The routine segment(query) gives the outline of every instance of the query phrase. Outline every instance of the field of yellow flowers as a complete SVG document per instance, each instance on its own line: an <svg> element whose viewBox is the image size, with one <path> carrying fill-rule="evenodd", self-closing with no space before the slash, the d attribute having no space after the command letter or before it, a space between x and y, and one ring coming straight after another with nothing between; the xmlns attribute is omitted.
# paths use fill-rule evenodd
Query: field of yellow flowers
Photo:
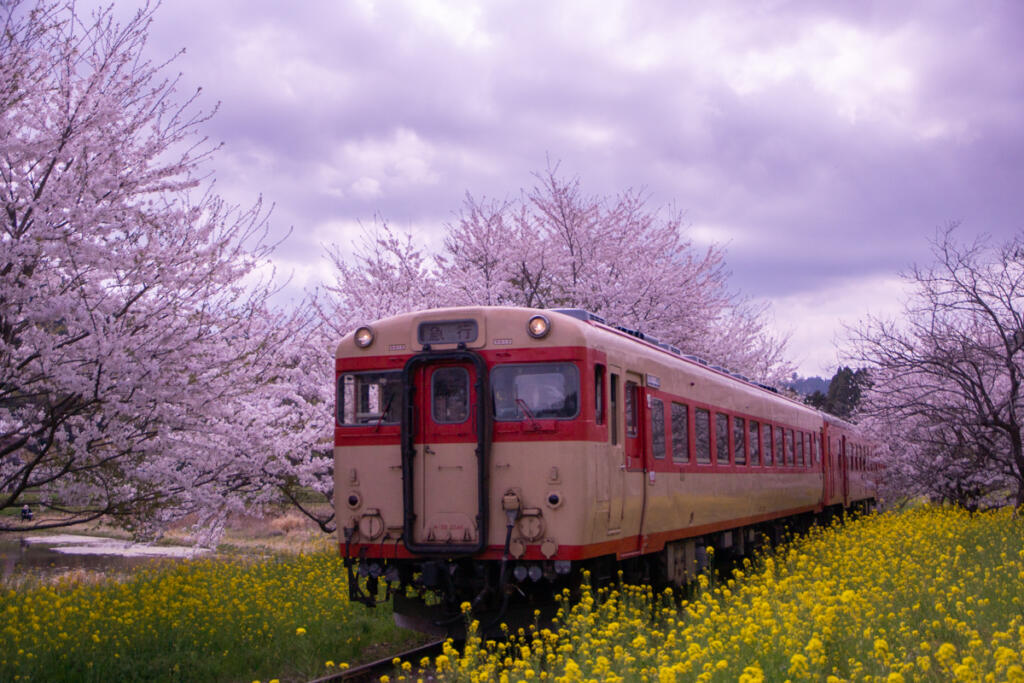
<svg viewBox="0 0 1024 683"><path fill-rule="evenodd" d="M555 624L521 630L498 642L471 637L462 654L451 647L433 661L399 663L391 679L416 679L412 665L429 667L444 680L654 681L1024 681L1024 519L1007 510L975 514L956 509L924 508L870 516L814 531L720 578L702 576L697 590L684 597L633 585L588 590L571 603L566 595ZM388 608L372 610L348 603L344 567L331 552L257 562L202 560L143 570L125 580L0 588L0 681L51 680L304 680L409 644L410 634L394 628Z"/></svg>
<svg viewBox="0 0 1024 683"><path fill-rule="evenodd" d="M348 602L344 567L338 556L326 552L257 562L203 560L173 564L140 571L126 580L0 589L0 681L90 681L151 680L211 681L260 679L308 680L324 672L329 659L333 668L357 659L382 642L399 644L412 635L393 627L390 609L370 610Z"/></svg>
<svg viewBox="0 0 1024 683"><path fill-rule="evenodd" d="M700 588L689 600L634 585L584 592L575 604L564 603L553 627L520 630L504 642L471 638L462 654L450 647L431 664L445 680L482 682L520 680L587 681L889 681L1024 681L1024 521L1010 510L973 514L961 510L927 508L863 517L840 526L821 528L718 580L700 577ZM393 677L402 680L408 665Z"/></svg>

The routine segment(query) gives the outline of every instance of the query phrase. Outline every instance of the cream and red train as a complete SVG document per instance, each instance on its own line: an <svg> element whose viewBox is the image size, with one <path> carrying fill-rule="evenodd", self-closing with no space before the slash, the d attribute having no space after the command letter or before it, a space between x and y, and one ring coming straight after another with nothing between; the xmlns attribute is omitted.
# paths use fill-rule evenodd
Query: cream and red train
<svg viewBox="0 0 1024 683"><path fill-rule="evenodd" d="M850 425L631 330L615 327L584 311L486 307L423 310L362 326L340 342L336 356L335 493L341 550L371 581L366 593L350 580L351 597L372 604L380 579L396 590L396 613L411 616L425 609L416 595L441 595L439 610L455 611L464 600L481 610L501 604L511 590L522 595L545 591L582 567L611 576L620 568L674 583L687 582L701 566L706 545L741 553L763 532L776 533L782 525L873 501L869 446Z"/></svg>

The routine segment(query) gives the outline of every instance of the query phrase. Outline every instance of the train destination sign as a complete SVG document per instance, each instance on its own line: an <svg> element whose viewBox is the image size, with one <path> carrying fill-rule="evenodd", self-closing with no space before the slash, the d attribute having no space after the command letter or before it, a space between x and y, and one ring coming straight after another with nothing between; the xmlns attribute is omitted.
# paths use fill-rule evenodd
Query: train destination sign
<svg viewBox="0 0 1024 683"><path fill-rule="evenodd" d="M419 323L417 336L419 344L470 343L476 341L478 334L477 322L473 320L455 320L451 321L434 321Z"/></svg>

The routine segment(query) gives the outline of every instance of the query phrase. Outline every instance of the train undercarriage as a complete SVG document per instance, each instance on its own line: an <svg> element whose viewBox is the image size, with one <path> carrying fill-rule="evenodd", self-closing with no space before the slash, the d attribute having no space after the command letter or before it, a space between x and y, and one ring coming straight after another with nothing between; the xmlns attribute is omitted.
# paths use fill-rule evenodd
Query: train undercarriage
<svg viewBox="0 0 1024 683"><path fill-rule="evenodd" d="M481 560L470 557L450 558L442 556L391 560L347 557L350 600L372 606L391 599L397 625L435 635L461 636L467 623L466 604L472 617L480 623L480 632L496 631L500 624L534 620L537 614L552 615L557 608L557 597L568 590L570 598L575 597L584 578L595 588L615 583L648 584L658 589L671 586L681 595L689 594L697 576L709 569L726 573L744 558L809 530L813 525L827 525L840 516L870 511L875 502L865 499L845 509L838 505L824 510L669 543L660 551L623 559L610 555L576 561L560 560L526 561L512 560L506 551L504 560Z"/></svg>

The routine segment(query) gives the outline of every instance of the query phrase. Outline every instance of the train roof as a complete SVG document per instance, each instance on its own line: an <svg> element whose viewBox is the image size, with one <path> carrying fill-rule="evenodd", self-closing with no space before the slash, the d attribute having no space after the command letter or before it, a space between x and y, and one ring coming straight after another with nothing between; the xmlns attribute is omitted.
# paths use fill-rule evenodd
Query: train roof
<svg viewBox="0 0 1024 683"><path fill-rule="evenodd" d="M800 407L809 412L818 413L831 423L854 429L852 425L783 394L776 388L766 383L757 381L712 363L698 356L686 353L676 346L662 341L656 337L635 329L610 323L602 317L580 308L562 308L542 309L500 306L468 306L420 310L401 314L369 323L370 326L411 326L435 316L443 316L455 318L473 315L517 315L527 317L539 314L564 316L573 320L581 333L588 328L612 334L636 344L668 355L679 361L720 379L763 392L771 397ZM336 354L339 358L350 355L352 347L347 341L353 336L354 332L345 336L338 345Z"/></svg>
<svg viewBox="0 0 1024 683"><path fill-rule="evenodd" d="M816 410L783 394L775 387L765 383L753 380L742 374L729 370L723 366L712 364L707 360L695 355L686 353L676 346L663 342L658 338L634 329L609 323L603 318L582 309L571 309L557 308L545 310L566 315L576 319L613 332L630 337L634 340L668 353L687 363L732 380L770 393L777 397L800 405L812 411Z"/></svg>

